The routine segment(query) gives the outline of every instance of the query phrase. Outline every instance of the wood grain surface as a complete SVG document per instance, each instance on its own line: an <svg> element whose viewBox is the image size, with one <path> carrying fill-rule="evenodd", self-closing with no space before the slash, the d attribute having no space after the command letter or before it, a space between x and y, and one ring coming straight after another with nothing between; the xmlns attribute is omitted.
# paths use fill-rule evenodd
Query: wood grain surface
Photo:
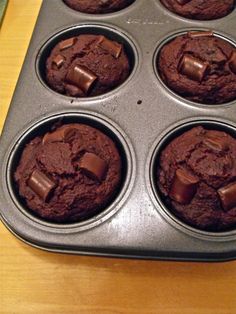
<svg viewBox="0 0 236 314"><path fill-rule="evenodd" d="M115 313L192 314L236 314L236 262L220 263L197 263L130 260L73 256L45 252L31 247L18 240L0 223L0 313L7 314L23 313L64 314L77 313L100 314ZM9 105L10 101L37 16L41 0L10 0L0 34L0 128L2 127ZM62 1L60 0L47 0L51 1Z"/></svg>

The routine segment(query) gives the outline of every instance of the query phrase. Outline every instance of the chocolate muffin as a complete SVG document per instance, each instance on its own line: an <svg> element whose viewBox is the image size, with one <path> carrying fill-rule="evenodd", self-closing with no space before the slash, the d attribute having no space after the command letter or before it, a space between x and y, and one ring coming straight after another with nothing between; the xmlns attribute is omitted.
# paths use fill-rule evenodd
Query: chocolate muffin
<svg viewBox="0 0 236 314"><path fill-rule="evenodd" d="M198 31L200 32L191 32L177 37L161 48L157 62L157 66L160 76L165 84L172 90L181 96L187 99L198 103L211 104L219 104L231 101L236 98L236 48L227 41L215 36L211 31L207 32Z"/></svg>
<svg viewBox="0 0 236 314"><path fill-rule="evenodd" d="M97 129L84 124L66 124L42 136L37 136L26 145L24 149L17 168L15 172L14 177L20 195L26 203L28 208L38 216L52 222L71 222L80 221L88 218L106 208L116 195L119 189L121 180L121 158L114 142L107 136Z"/></svg>
<svg viewBox="0 0 236 314"><path fill-rule="evenodd" d="M66 39L60 42L52 49L51 53L46 62L46 79L49 86L54 90L62 94L77 97L96 96L110 91L124 82L129 75L130 71L129 61L122 44L111 40L101 35L85 34Z"/></svg>
<svg viewBox="0 0 236 314"><path fill-rule="evenodd" d="M101 14L119 11L120 10L130 5L135 0L64 0L65 3L70 7L75 10L86 13L95 14Z"/></svg>
<svg viewBox="0 0 236 314"><path fill-rule="evenodd" d="M197 228L208 231L222 231L231 229L236 226L236 139L230 135L222 131L212 130L208 130L201 126L197 126L174 139L161 152L157 167L157 185L160 191L165 204L169 210L186 223Z"/></svg>
<svg viewBox="0 0 236 314"><path fill-rule="evenodd" d="M201 20L210 20L220 18L225 16L229 14L234 8L235 0L197 0L160 0L163 5L171 11L179 15L190 19Z"/></svg>

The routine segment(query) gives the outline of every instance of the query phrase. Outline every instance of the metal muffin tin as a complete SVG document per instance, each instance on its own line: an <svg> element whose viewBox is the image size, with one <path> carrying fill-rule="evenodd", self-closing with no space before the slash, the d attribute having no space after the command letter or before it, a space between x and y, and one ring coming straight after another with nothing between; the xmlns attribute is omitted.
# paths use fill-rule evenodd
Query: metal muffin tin
<svg viewBox="0 0 236 314"><path fill-rule="evenodd" d="M236 9L226 17L211 21L195 21L180 17L170 12L157 0L137 0L127 8L115 13L100 15L93 15L76 12L65 5L62 0L53 1L44 0L31 42L5 124L0 143L1 180L0 189L0 213L2 221L15 235L31 245L52 251L96 255L161 259L217 261L235 259L236 255L236 230L218 233L206 232L190 227L173 216L165 206L156 188L155 168L161 148L175 136L195 125L204 125L210 128L226 130L236 137L236 101L220 105L205 105L188 101L169 90L160 80L156 66L156 60L159 49L163 44L175 36L190 30L212 29L216 35L225 38L235 44ZM113 138L121 152L123 163L123 183L115 199L104 211L92 218L82 222L70 224L55 224L36 217L28 210L18 195L13 180L13 174L23 148L24 144L36 135L45 132L58 120L68 123L73 122L83 122L98 128ZM81 33L104 34L110 38L123 43L131 62L132 71L128 79L119 87L104 95L87 98L75 98L62 95L51 90L45 82L43 65L52 47L57 41Z"/></svg>

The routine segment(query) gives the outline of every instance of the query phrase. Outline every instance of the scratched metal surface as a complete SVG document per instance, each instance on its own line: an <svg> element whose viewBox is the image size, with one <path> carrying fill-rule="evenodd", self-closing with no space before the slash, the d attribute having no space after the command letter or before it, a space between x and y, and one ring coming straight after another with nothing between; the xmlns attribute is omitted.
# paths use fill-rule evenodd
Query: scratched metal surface
<svg viewBox="0 0 236 314"><path fill-rule="evenodd" d="M234 43L236 14L235 10L226 17L218 20L201 22L184 19L169 12L156 0L137 0L129 7L116 13L101 15L92 15L76 12L69 8L61 1L44 0L42 7L2 134L0 158L1 163L0 210L2 221L15 235L32 245L52 251L97 255L166 259L199 260L221 260L234 259L236 255L236 231L217 234L198 231L185 225L172 216L162 203L155 191L152 169L155 165L155 155L166 136L171 137L195 124L205 124L211 127L227 129L234 134L236 122L236 102L214 106L197 104L187 101L169 91L159 80L155 68L155 59L159 45L175 34L198 29L213 29L217 36L222 36ZM35 135L46 130L62 115L65 121L85 121L102 129L110 131L123 148L127 168L122 190L114 203L102 213L87 221L75 224L59 225L48 223L33 216L24 206L17 196L12 179L12 175L24 143ZM120 87L107 94L93 98L77 99L57 94L45 85L43 78L43 63L51 47L58 40L77 33L101 33L123 42L134 64L133 70L128 80Z"/></svg>

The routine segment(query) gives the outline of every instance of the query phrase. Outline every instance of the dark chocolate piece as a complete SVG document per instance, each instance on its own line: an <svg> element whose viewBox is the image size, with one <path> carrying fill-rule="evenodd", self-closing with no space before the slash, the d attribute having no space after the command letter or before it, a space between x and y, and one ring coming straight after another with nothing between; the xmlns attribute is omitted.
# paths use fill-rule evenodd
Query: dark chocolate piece
<svg viewBox="0 0 236 314"><path fill-rule="evenodd" d="M100 38L98 42L98 45L103 49L107 51L114 57L117 59L120 55L122 50L122 45L112 41L103 36L100 36Z"/></svg>
<svg viewBox="0 0 236 314"><path fill-rule="evenodd" d="M226 186L221 188L217 191L220 197L222 205L225 211L227 211L231 209L236 206L236 183L232 183Z"/></svg>
<svg viewBox="0 0 236 314"><path fill-rule="evenodd" d="M192 0L176 0L180 5L184 5Z"/></svg>
<svg viewBox="0 0 236 314"><path fill-rule="evenodd" d="M220 152L225 151L229 148L228 143L225 142L223 138L219 138L215 137L214 138L208 137L203 140L203 143L208 147L216 151Z"/></svg>
<svg viewBox="0 0 236 314"><path fill-rule="evenodd" d="M68 125L53 132L49 132L44 135L42 142L42 144L44 144L52 142L61 142L65 141L66 142L70 140L75 134L78 131L76 127Z"/></svg>
<svg viewBox="0 0 236 314"><path fill-rule="evenodd" d="M75 67L69 70L67 74L66 79L69 83L75 85L81 89L86 94L88 93L90 88L92 87L93 83L97 80L97 76L91 71L87 68L83 66L79 65L76 65Z"/></svg>
<svg viewBox="0 0 236 314"><path fill-rule="evenodd" d="M95 154L91 153L85 153L81 159L80 162L80 169L82 169L85 173L87 175L90 177L99 181L102 181L106 173L107 169L107 164L105 161Z"/></svg>
<svg viewBox="0 0 236 314"><path fill-rule="evenodd" d="M213 31L191 31L187 33L190 38L205 37L210 37L214 36L214 35Z"/></svg>
<svg viewBox="0 0 236 314"><path fill-rule="evenodd" d="M28 186L42 199L46 202L48 199L51 193L56 186L56 184L51 180L42 172L36 169L37 170L34 170L30 177L28 181Z"/></svg>
<svg viewBox="0 0 236 314"><path fill-rule="evenodd" d="M236 73L236 51L233 51L230 58L229 62L229 66L231 70L235 75Z"/></svg>
<svg viewBox="0 0 236 314"><path fill-rule="evenodd" d="M74 37L72 38L70 38L65 40L61 42L60 42L59 46L60 50L64 50L69 48L73 46L75 43L77 39Z"/></svg>
<svg viewBox="0 0 236 314"><path fill-rule="evenodd" d="M179 64L178 68L179 72L185 75L189 78L193 80L201 82L205 75L208 68L208 65L200 60L194 57L188 55L184 55Z"/></svg>
<svg viewBox="0 0 236 314"><path fill-rule="evenodd" d="M189 204L194 196L197 190L197 185L199 181L198 178L197 178L193 176L185 170L181 169L178 169L175 174L175 176L171 189L169 196L174 200L181 204Z"/></svg>
<svg viewBox="0 0 236 314"><path fill-rule="evenodd" d="M58 55L52 60L53 64L55 64L56 65L58 69L63 65L64 61L64 57L60 55Z"/></svg>

